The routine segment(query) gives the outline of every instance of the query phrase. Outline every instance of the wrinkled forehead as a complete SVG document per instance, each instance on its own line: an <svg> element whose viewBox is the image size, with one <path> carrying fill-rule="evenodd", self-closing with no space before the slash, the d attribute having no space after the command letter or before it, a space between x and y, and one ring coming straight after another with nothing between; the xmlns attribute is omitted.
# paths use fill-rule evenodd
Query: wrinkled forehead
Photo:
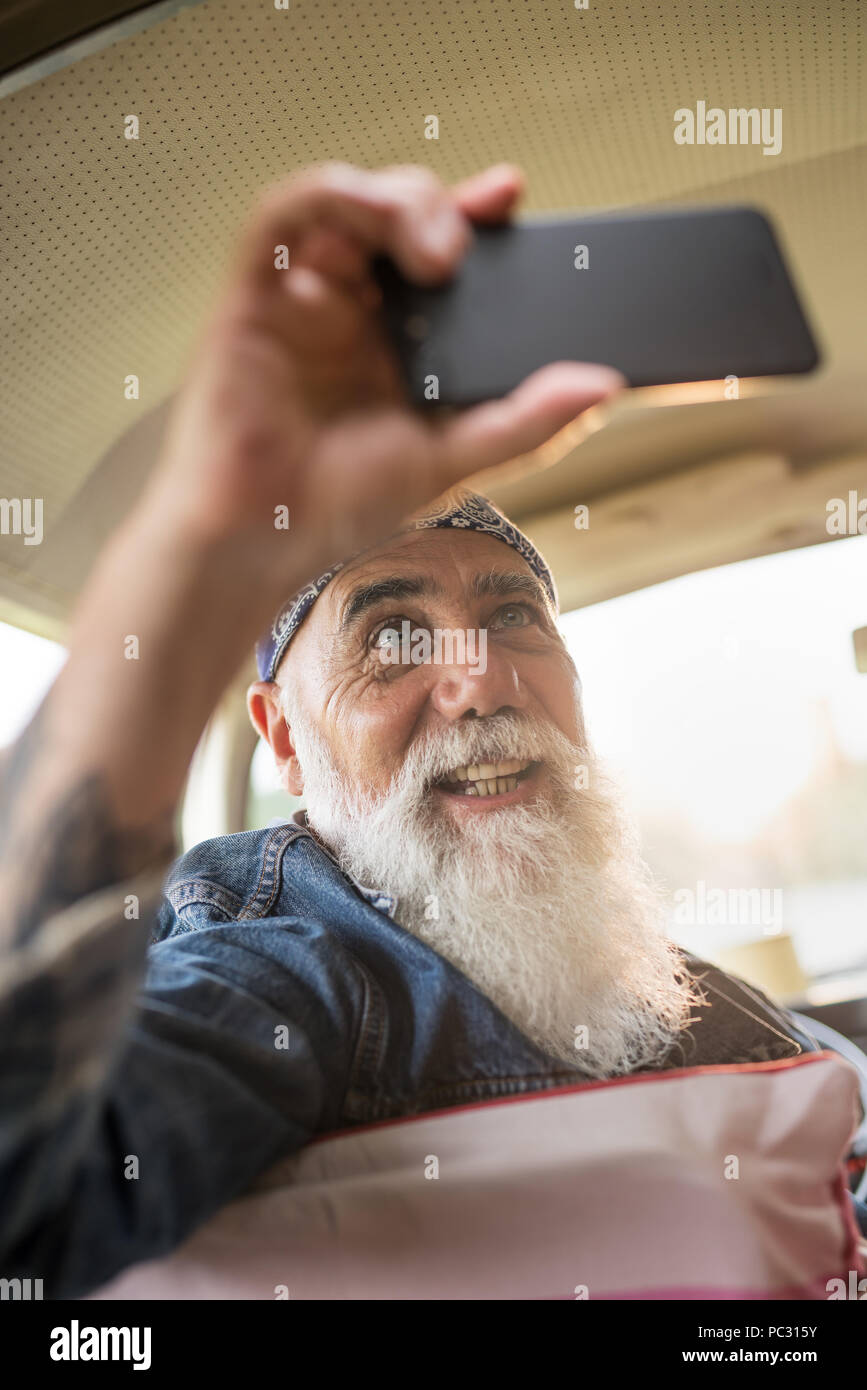
<svg viewBox="0 0 867 1390"><path fill-rule="evenodd" d="M324 592L342 571L349 576L360 565L376 564L383 556L405 552L410 546L423 564L425 555L445 555L451 567L453 584L458 582L459 563L454 557L465 555L468 543L477 549L485 537L509 548L522 560L521 570L528 567L544 589L543 605L555 616L558 610L557 591L550 568L531 540L484 496L454 488L431 508L415 514L384 542L339 562L295 592L284 604L256 645L256 659L261 679L272 680L289 646L299 633L302 639L309 630L308 616ZM335 602L344 592L343 581L319 610L331 619ZM406 592L410 578L391 581ZM430 577L428 587L432 592L435 581Z"/></svg>
<svg viewBox="0 0 867 1390"><path fill-rule="evenodd" d="M555 611L548 592L527 561L515 549L495 537L470 530L430 529L399 535L347 563L324 590L308 616L307 622L335 632L360 606L393 596L397 600L414 595L441 599L454 604L468 605L487 595L522 593L537 600L553 615Z"/></svg>
<svg viewBox="0 0 867 1390"><path fill-rule="evenodd" d="M507 588L502 550L506 549L518 558L510 562L515 580L510 599L522 591L555 618L559 608L553 574L531 540L487 499L473 492L465 496L448 495L430 512L421 513L383 541L336 564L290 596L256 645L256 663L262 680L273 680L290 645L308 646L310 631L332 623L336 608L346 601L346 585L362 567L380 578L370 582L392 587L395 599L409 597L411 584L417 596L424 588L429 596L443 595L450 581L453 599L464 589L463 598L503 595ZM428 573L444 566L448 576ZM489 571L486 582L479 575L486 565ZM419 572L428 565L427 578ZM414 577L405 569L414 565ZM390 578L382 574L392 566Z"/></svg>

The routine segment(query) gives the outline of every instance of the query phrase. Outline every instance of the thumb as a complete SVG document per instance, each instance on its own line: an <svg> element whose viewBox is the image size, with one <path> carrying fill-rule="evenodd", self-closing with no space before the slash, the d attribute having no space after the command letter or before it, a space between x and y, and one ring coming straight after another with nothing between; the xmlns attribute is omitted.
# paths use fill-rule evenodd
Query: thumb
<svg viewBox="0 0 867 1390"><path fill-rule="evenodd" d="M538 447L589 407L616 394L629 384L621 374L608 366L558 361L533 373L505 397L476 406L462 413L447 424L441 437L443 486L450 486L468 474L511 460Z"/></svg>

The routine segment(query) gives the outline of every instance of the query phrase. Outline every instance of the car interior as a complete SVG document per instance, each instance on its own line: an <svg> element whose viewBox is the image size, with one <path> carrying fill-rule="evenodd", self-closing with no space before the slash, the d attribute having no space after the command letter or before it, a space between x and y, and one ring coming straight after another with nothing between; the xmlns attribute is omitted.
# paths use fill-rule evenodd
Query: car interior
<svg viewBox="0 0 867 1390"><path fill-rule="evenodd" d="M535 452L479 476L478 485L536 544L556 575L564 635L582 678L590 732L622 780L649 865L669 895L672 935L793 1011L803 1028L858 1069L864 1113L849 1163L849 1187L867 1202L867 499L867 258L867 141L861 0L825 4L772 0L726 6L692 1L505 5L448 0L429 9L383 0L353 6L232 0L167 0L153 4L33 1L0 7L0 144L4 213L2 495L44 499L40 537L0 536L0 618L4 686L20 693L0 740L8 744L31 715L59 664L70 617L96 555L134 505L153 465L193 343L246 214L263 188L283 173L337 158L366 166L425 164L449 184L499 158L518 164L527 181L519 216L747 205L770 219L819 350L819 367L806 374L643 386L593 408ZM191 766L177 824L182 846L285 821L302 803L279 790L269 750L249 723L243 693L255 674L252 655L210 719ZM709 104L779 108L784 116L779 150L750 143L677 143L672 114L700 98ZM713 895L729 908L714 917Z"/></svg>

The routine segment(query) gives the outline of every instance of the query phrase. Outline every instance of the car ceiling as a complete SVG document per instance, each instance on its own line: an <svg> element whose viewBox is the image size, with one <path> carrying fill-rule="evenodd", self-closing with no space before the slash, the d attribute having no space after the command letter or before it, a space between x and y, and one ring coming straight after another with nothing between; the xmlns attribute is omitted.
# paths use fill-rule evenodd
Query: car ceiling
<svg viewBox="0 0 867 1390"><path fill-rule="evenodd" d="M261 0L207 0L136 8L125 31L121 5L87 7L74 25L75 5L28 8L66 14L65 30L44 29L43 52L19 30L15 55L29 60L0 79L0 180L3 186L5 331L0 342L3 389L0 490L4 496L44 497L45 539L38 547L0 536L0 618L57 635L101 541L131 504L158 450L163 423L239 230L259 191L277 176L328 158L372 166L419 161L450 182L505 158L527 172L526 213L739 202L758 206L772 217L823 354L823 367L809 377L743 384L741 400L724 400L720 383L665 392L635 392L577 424L539 454L481 481L547 551L567 609L713 564L827 539L824 499L867 484L867 256L867 129L863 8L858 1L749 0L724 6L702 0L639 0L579 9L564 0L416 5L389 0L353 5L294 0L285 11ZM673 112L700 99L709 105L779 107L783 113L783 151L769 158L756 146L682 146L673 140ZM591 527L576 531L573 509L590 505ZM139 117L140 139L124 139L124 117ZM125 399L124 378L139 377L140 399ZM80 40L81 33L106 16L116 25ZM425 140L425 119L439 117L439 140Z"/></svg>

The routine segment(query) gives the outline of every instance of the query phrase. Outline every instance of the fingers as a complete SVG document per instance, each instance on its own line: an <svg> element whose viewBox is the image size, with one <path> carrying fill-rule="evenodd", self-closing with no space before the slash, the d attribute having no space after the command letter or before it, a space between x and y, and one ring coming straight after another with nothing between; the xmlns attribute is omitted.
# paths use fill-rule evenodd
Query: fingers
<svg viewBox="0 0 867 1390"><path fill-rule="evenodd" d="M406 168L370 172L345 164L329 164L290 178L265 195L240 245L239 274L273 286L278 246L288 246L290 267L304 235L321 225L358 241L368 257L377 252L388 254L408 277L423 283L435 283L452 273L469 243L471 235L467 221L454 198L434 175L422 169Z"/></svg>
<svg viewBox="0 0 867 1390"><path fill-rule="evenodd" d="M624 378L612 368L600 365L562 362L549 365L532 374L506 397L472 408L449 423L443 431L441 462L444 488L475 472L513 459L539 446L588 407L612 396L627 384Z"/></svg>
<svg viewBox="0 0 867 1390"><path fill-rule="evenodd" d="M357 295L343 285L306 266L296 266L288 271L280 287L292 311L282 328L283 339L293 348L307 351L307 363L326 350L332 359L331 366L338 368L342 352L354 350L366 329L365 310Z"/></svg>
<svg viewBox="0 0 867 1390"><path fill-rule="evenodd" d="M424 283L439 281L453 272L472 239L469 222L490 223L507 219L523 191L523 175L515 166L505 163L489 167L448 189L432 172L415 166L395 166L377 171L367 171L336 161L293 176L266 192L242 241L239 260L241 273L273 281L278 246L288 246L291 264L303 264L350 285L362 283L372 253L388 253L408 276Z"/></svg>
<svg viewBox="0 0 867 1390"><path fill-rule="evenodd" d="M367 250L358 236L345 230L319 223L300 233L297 240L292 262L293 267L304 267L319 272L349 289L357 290L369 280L369 267Z"/></svg>
<svg viewBox="0 0 867 1390"><path fill-rule="evenodd" d="M453 186L452 194L461 210L471 221L479 223L498 223L508 218L524 191L524 178L517 166L506 163L493 166L470 177Z"/></svg>
<svg viewBox="0 0 867 1390"><path fill-rule="evenodd" d="M371 335L365 302L366 290L353 291L304 266L290 271L281 285L291 309L281 328L281 337L297 354L295 382L303 394L309 412L334 416L355 407L404 400L405 392L402 375L386 344Z"/></svg>

